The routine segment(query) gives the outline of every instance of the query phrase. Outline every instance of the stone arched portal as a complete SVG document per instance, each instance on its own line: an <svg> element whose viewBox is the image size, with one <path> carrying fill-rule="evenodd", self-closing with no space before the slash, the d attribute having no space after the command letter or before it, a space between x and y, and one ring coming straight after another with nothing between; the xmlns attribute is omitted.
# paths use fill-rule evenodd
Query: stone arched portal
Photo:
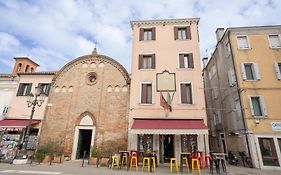
<svg viewBox="0 0 281 175"><path fill-rule="evenodd" d="M73 138L73 145L71 159L73 160L77 159L82 158L84 151L86 151L86 155L89 155L90 151L94 144L96 130L96 126L93 124L95 123L93 119L94 117L88 112L81 115L78 120L78 125L75 126L75 130Z"/></svg>

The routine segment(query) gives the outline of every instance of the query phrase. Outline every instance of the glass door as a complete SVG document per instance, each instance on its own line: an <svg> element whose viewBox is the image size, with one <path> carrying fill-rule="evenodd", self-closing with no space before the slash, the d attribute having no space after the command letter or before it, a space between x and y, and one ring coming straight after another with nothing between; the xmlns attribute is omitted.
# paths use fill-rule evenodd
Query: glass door
<svg viewBox="0 0 281 175"><path fill-rule="evenodd" d="M279 163L277 154L273 138L258 138L260 148L262 157L263 165L266 166L279 166Z"/></svg>

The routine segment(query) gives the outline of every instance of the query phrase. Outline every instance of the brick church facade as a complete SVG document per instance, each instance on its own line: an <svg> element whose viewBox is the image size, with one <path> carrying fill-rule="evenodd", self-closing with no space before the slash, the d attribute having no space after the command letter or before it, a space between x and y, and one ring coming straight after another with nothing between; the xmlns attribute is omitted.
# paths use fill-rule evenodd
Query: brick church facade
<svg viewBox="0 0 281 175"><path fill-rule="evenodd" d="M105 141L112 140L122 143L127 144L128 119L130 80L129 75L123 66L113 59L103 55L98 55L95 49L92 54L79 57L65 65L56 75L53 79L52 84L52 89L49 96L48 103L45 113L45 117L42 122L43 123L40 136L39 145L43 145L50 141L55 141L61 143L64 149L64 154L72 159L79 159L83 155L83 151L89 152L92 146L100 147Z"/></svg>

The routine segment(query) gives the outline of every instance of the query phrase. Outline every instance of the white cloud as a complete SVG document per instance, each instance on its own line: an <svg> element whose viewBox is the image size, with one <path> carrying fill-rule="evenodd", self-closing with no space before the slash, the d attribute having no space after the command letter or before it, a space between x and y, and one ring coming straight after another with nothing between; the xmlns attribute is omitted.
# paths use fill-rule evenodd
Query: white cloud
<svg viewBox="0 0 281 175"><path fill-rule="evenodd" d="M1 59L0 70L6 72L10 72L14 63L12 58L20 54L30 56L41 65L39 70L52 70L59 69L73 59L78 56L86 54L90 54L93 49L96 40L98 43L98 53L107 55L117 60L130 72L131 52L131 35L130 20L165 18L179 18L200 17L200 35L201 57L205 56L205 50L208 49L208 55L212 52L216 43L215 38L215 30L219 27L261 25L278 24L281 18L281 4L276 0L235 0L237 1L209 0L200 1L192 0L157 0L153 1L147 0L138 1L112 0L81 1L67 0L53 1L36 0L32 1L0 1L0 57ZM2 63L9 66L9 67L2 65Z"/></svg>

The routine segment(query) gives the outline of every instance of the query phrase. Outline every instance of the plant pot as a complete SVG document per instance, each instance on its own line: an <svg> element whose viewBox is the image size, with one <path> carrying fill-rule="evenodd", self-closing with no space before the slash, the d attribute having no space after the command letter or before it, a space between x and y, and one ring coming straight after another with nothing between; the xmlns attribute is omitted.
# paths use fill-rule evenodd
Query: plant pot
<svg viewBox="0 0 281 175"><path fill-rule="evenodd" d="M89 160L89 164L92 165L97 165L97 159L99 158L95 157L91 157Z"/></svg>
<svg viewBox="0 0 281 175"><path fill-rule="evenodd" d="M108 164L109 158L102 158L100 161L100 165L103 166L108 166Z"/></svg>
<svg viewBox="0 0 281 175"><path fill-rule="evenodd" d="M52 162L55 163L63 163L64 159L64 155L60 155L62 156L55 156Z"/></svg>
<svg viewBox="0 0 281 175"><path fill-rule="evenodd" d="M50 156L48 155L46 155L42 162L42 163L46 163L50 162Z"/></svg>

